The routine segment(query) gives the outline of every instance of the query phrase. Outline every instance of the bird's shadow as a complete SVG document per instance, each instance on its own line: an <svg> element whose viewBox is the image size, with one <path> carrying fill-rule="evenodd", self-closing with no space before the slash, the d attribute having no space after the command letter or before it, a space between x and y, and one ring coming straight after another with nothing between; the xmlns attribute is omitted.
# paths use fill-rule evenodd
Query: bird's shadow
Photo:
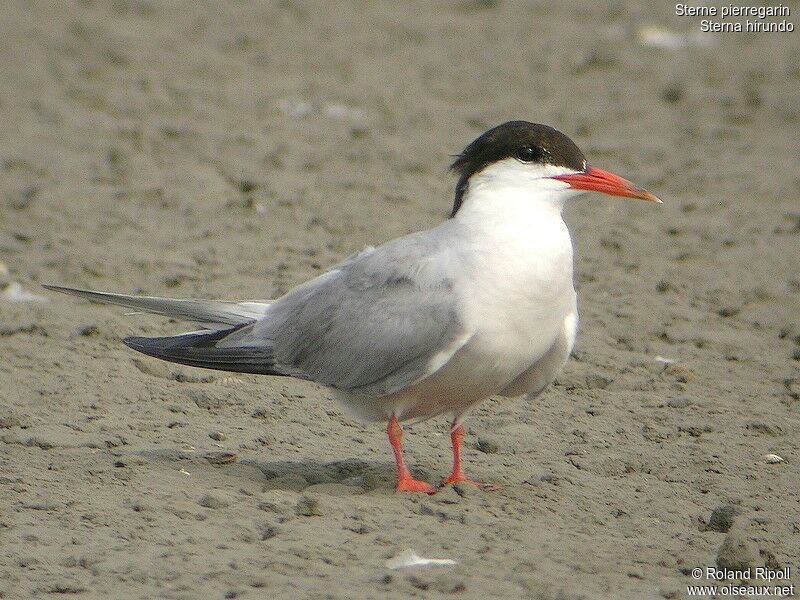
<svg viewBox="0 0 800 600"><path fill-rule="evenodd" d="M272 489L298 492L315 485L336 483L354 487L364 492L384 490L388 493L394 490L396 475L395 465L386 462L370 462L354 458L327 462L311 459L299 461L280 460L274 461L265 461L247 458L226 464L214 464L196 452L179 449L156 448L134 452L154 465L159 463L170 469L183 469L197 473L202 471L217 472L222 471L232 477L248 479L254 483L262 485L265 490ZM429 474L423 469L415 469L415 475L426 480ZM237 466L254 467L245 470Z"/></svg>
<svg viewBox="0 0 800 600"><path fill-rule="evenodd" d="M309 486L320 484L337 483L359 487L366 491L382 488L392 489L395 474L393 466L383 462L369 462L357 459L347 459L330 462L322 462L317 460L291 461L262 461L249 459L240 461L240 464L254 466L264 474L266 487L273 489L297 490L298 483L307 482Z"/></svg>

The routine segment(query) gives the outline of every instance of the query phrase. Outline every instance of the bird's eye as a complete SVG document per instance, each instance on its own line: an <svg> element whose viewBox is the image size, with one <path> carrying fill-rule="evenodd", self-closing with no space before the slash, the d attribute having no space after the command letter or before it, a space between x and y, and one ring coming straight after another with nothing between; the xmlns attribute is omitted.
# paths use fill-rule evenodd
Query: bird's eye
<svg viewBox="0 0 800 600"><path fill-rule="evenodd" d="M524 162L532 162L537 160L541 158L542 154L541 149L530 146L524 146L517 150L516 154L516 158Z"/></svg>

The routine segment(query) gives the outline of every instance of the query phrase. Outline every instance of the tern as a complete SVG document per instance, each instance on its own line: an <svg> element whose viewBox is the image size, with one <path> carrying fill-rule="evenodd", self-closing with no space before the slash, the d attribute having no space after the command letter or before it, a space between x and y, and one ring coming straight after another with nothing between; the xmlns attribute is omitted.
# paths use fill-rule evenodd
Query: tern
<svg viewBox="0 0 800 600"><path fill-rule="evenodd" d="M491 396L535 398L550 384L567 361L575 340L578 322L573 275L573 249L570 234L561 214L566 202L588 191L659 203L659 198L619 176L589 165L574 141L550 126L523 121L510 121L488 130L464 148L450 167L458 176L451 217L432 229L413 233L367 249L273 301L245 302L145 297L52 286L48 289L199 323L203 330L167 337L128 337L123 342L134 350L159 359L207 369L298 378L326 385L350 412L365 421L388 421L387 431L397 465L397 491L435 493L437 487L413 477L404 459L402 421L452 415L453 470L441 485L462 483L491 488L466 477L462 460L463 421L469 410Z"/></svg>

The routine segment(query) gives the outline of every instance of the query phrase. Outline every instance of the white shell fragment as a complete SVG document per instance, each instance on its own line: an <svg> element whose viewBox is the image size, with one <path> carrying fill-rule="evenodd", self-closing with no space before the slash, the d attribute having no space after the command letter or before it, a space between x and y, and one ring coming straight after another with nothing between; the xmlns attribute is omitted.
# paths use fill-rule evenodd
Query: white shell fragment
<svg viewBox="0 0 800 600"><path fill-rule="evenodd" d="M322 114L330 118L339 120L364 121L367 115L361 108L333 103L322 105L323 106L312 104L311 102L294 98L285 98L278 101L278 108L286 115L294 118L301 119L313 114Z"/></svg>
<svg viewBox="0 0 800 600"><path fill-rule="evenodd" d="M410 549L406 549L394 557L386 561L386 567L390 569L413 568L417 567L424 568L438 566L451 566L456 564L456 561L449 559L437 559L420 557L416 552Z"/></svg>
<svg viewBox="0 0 800 600"><path fill-rule="evenodd" d="M365 116L362 110L357 108L338 104L329 104L324 107L323 111L326 116L337 119L348 119L358 121L363 120Z"/></svg>
<svg viewBox="0 0 800 600"><path fill-rule="evenodd" d="M309 102L292 99L283 99L278 102L279 109L285 114L294 118L303 118L309 115L313 111L313 107Z"/></svg>
<svg viewBox="0 0 800 600"><path fill-rule="evenodd" d="M673 364L679 362L675 359L674 359L663 357L659 355L658 355L654 357L654 361L661 364L665 365L665 366Z"/></svg>
<svg viewBox="0 0 800 600"><path fill-rule="evenodd" d="M637 40L643 46L657 48L667 50L675 50L688 47L707 47L713 44L712 38L700 32L683 33L674 31L655 25L647 25L639 28L637 32Z"/></svg>
<svg viewBox="0 0 800 600"><path fill-rule="evenodd" d="M784 458L776 454L769 453L763 456L764 460L769 464L776 464L785 462Z"/></svg>
<svg viewBox="0 0 800 600"><path fill-rule="evenodd" d="M43 296L27 291L17 282L11 282L0 288L0 295L3 299L11 302L36 303L42 303L47 302L50 300Z"/></svg>
<svg viewBox="0 0 800 600"><path fill-rule="evenodd" d="M20 283L11 280L10 270L4 263L0 262L0 299L12 302L46 302L50 300L46 297L29 292L22 287Z"/></svg>

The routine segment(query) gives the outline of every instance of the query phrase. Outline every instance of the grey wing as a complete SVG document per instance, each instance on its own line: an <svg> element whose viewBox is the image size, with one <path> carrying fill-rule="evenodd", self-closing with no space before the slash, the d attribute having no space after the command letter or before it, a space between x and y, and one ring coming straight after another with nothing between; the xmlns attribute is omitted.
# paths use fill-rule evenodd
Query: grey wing
<svg viewBox="0 0 800 600"><path fill-rule="evenodd" d="M395 241L364 254L315 280L297 288L273 304L263 319L232 338L231 343L267 344L271 346L276 363L303 373L310 379L344 391L373 396L383 396L404 388L428 376L432 358L448 352L454 353L463 334L458 314L452 279L440 270L443 261L432 259L437 249L427 237L414 235Z"/></svg>

